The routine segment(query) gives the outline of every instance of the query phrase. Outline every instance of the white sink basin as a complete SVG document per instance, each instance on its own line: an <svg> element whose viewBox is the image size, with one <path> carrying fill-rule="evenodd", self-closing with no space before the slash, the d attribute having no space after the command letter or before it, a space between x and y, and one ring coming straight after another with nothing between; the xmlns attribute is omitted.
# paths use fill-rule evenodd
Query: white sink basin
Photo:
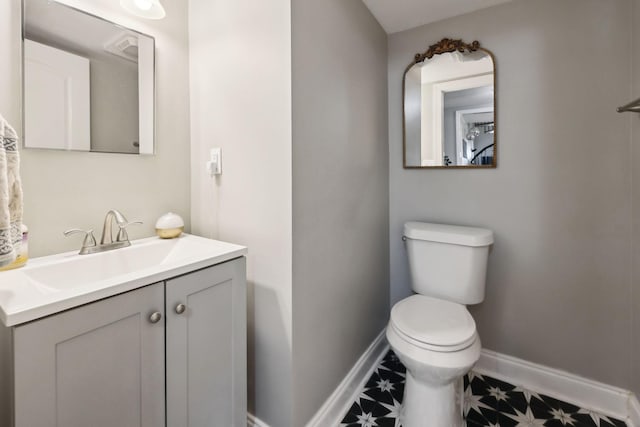
<svg viewBox="0 0 640 427"><path fill-rule="evenodd" d="M202 253L206 253L213 241L196 238L192 236L184 236L183 238L168 240L155 239L141 242L134 242L132 246L101 253L79 256L71 256L59 261L36 266L18 272L23 273L37 285L38 289L44 292L55 292L88 285L95 282L133 273L150 268L156 268L175 261L192 259Z"/></svg>
<svg viewBox="0 0 640 427"><path fill-rule="evenodd" d="M247 251L245 247L190 235L184 235L180 238L168 240L153 238L134 241L131 246L106 252L80 256L75 252L31 259L26 267L0 273L0 319L7 327L29 321L63 310L160 281L198 269L245 255Z"/></svg>

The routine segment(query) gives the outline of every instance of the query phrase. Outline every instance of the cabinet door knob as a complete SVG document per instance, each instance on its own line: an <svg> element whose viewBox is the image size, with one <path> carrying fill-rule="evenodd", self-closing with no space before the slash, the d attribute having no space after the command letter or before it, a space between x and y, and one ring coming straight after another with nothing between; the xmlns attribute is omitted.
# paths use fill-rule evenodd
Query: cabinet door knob
<svg viewBox="0 0 640 427"><path fill-rule="evenodd" d="M186 311L186 307L184 304L180 303L178 304L177 304L175 308L175 312L178 314L181 314L185 312Z"/></svg>
<svg viewBox="0 0 640 427"><path fill-rule="evenodd" d="M149 321L152 323L156 323L160 321L162 317L162 314L159 312L153 312L149 317Z"/></svg>

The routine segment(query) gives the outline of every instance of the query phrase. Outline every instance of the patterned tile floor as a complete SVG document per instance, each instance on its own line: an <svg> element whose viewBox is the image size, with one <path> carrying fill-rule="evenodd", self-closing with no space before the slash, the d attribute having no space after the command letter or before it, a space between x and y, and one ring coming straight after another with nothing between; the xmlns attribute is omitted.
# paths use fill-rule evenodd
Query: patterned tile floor
<svg viewBox="0 0 640 427"><path fill-rule="evenodd" d="M463 409L467 426L480 427L568 427L627 427L623 421L608 417L550 397L532 392L525 389L472 371L464 379ZM405 369L391 349L378 366L342 421L341 426L354 427L400 427L402 423L402 402L405 378ZM450 427L448 426L430 426L434 427Z"/></svg>

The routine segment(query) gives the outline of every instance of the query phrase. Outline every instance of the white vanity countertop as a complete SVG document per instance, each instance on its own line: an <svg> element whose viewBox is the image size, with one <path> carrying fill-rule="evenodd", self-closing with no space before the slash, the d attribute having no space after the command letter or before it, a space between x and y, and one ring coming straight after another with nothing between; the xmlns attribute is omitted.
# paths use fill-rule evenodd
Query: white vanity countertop
<svg viewBox="0 0 640 427"><path fill-rule="evenodd" d="M13 326L151 284L246 255L247 247L191 235L183 234L180 238L163 240L155 237L133 241L129 247L88 255L78 255L76 251L30 259L25 267L0 273L0 321L6 326Z"/></svg>

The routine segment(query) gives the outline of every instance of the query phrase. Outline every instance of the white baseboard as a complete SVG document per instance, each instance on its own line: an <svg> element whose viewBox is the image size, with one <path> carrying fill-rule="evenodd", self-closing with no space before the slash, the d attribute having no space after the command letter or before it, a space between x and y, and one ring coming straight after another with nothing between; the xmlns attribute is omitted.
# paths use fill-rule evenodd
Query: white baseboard
<svg viewBox="0 0 640 427"><path fill-rule="evenodd" d="M545 394L612 417L626 421L628 427L640 427L640 402L634 393L629 391L585 378L563 371L488 350L483 349L479 360L473 369L477 373L487 375L530 390L534 392ZM306 427L337 427L342 419L389 348L383 330L356 363L348 374L311 420L307 423ZM249 413L247 420L248 427L270 427Z"/></svg>
<svg viewBox="0 0 640 427"><path fill-rule="evenodd" d="M247 414L247 427L269 427L268 425L252 414Z"/></svg>
<svg viewBox="0 0 640 427"><path fill-rule="evenodd" d="M640 426L640 405L632 392L588 379L566 372L488 350L483 349L479 360L473 369L476 372L500 379L515 385L522 386L532 391L556 397L587 409L593 410L605 415L632 422L634 426ZM635 399L637 420L631 419L633 402Z"/></svg>
<svg viewBox="0 0 640 427"><path fill-rule="evenodd" d="M629 416L627 421L628 427L640 427L640 403L636 395L632 394L629 400L629 409L628 407Z"/></svg>
<svg viewBox="0 0 640 427"><path fill-rule="evenodd" d="M366 350L347 375L325 402L315 415L306 425L306 427L329 427L338 426L342 418L346 413L361 391L374 370L386 353L389 347L386 341L385 330L383 330Z"/></svg>

